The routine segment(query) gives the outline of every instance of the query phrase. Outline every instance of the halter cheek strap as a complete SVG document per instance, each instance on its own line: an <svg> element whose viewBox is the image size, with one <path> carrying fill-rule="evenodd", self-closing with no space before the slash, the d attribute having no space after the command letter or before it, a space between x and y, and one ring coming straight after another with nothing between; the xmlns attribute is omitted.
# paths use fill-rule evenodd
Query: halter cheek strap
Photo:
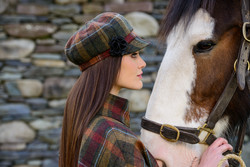
<svg viewBox="0 0 250 167"><path fill-rule="evenodd" d="M250 71L248 71L247 74L247 81L246 81L248 86L249 92L250 90Z"/></svg>
<svg viewBox="0 0 250 167"><path fill-rule="evenodd" d="M248 28L250 25L250 13L249 15L250 9L250 5L249 0L242 0L242 10L241 10L243 26L242 27L242 40L240 54L238 58L237 77L238 85L240 90L244 90L246 81L245 80L247 75L247 80L248 80L250 76L247 74L246 69L247 67L249 72L249 60L250 41L248 32ZM250 92L250 89L249 90Z"/></svg>

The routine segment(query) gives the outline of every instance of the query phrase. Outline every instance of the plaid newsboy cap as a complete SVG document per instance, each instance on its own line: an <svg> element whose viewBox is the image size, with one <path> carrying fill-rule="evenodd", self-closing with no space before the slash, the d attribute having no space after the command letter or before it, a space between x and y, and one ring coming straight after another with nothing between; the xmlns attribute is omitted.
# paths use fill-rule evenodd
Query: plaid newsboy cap
<svg viewBox="0 0 250 167"><path fill-rule="evenodd" d="M139 37L133 32L133 28L123 16L117 13L111 12L106 12L101 14L100 14L93 19L88 22L84 25L76 32L72 35L66 44L65 49L65 53L69 60L80 67L81 71L83 71L89 67L104 59L110 55L110 41L115 37L121 37L127 42L127 46L122 55L133 53L142 49L148 45L148 43Z"/></svg>

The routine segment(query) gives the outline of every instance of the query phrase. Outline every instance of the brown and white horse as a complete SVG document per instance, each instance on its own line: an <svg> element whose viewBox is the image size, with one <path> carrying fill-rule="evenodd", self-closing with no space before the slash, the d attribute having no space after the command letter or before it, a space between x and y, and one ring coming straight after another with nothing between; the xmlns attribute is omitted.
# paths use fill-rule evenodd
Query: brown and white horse
<svg viewBox="0 0 250 167"><path fill-rule="evenodd" d="M242 25L241 10L241 0L173 0L169 5L167 14L162 23L161 32L161 36L166 37L167 49L158 72L154 87L149 101L145 117L150 120L163 124L168 124L176 126L189 127L197 128L204 124L224 89L230 77L233 70L234 63L237 58L241 40L241 29ZM187 167L191 165L195 157L199 158L207 146L200 144L189 144L181 142L170 142L165 140L158 134L141 129L141 139L146 146L156 159L163 160L168 167ZM247 85L243 91L237 89L225 112L214 128L215 136L224 136L236 129L237 125L246 120L250 113L250 97Z"/></svg>

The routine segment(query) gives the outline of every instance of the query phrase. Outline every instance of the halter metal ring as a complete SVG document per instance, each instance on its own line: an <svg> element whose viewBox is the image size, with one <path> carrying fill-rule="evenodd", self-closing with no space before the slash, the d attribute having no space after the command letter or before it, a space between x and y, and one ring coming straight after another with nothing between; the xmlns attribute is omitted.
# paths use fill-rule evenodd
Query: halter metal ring
<svg viewBox="0 0 250 167"><path fill-rule="evenodd" d="M242 29L243 36L246 41L250 42L250 39L247 38L246 31L246 26L249 25L250 25L250 22L244 22Z"/></svg>
<svg viewBox="0 0 250 167"><path fill-rule="evenodd" d="M248 60L247 62L247 67L248 65L247 70L250 71L250 62ZM236 73L236 70L237 58L236 61L234 63L234 70Z"/></svg>
<svg viewBox="0 0 250 167"><path fill-rule="evenodd" d="M162 124L161 128L160 129L160 136L166 140L172 142L177 142L178 141L180 136L180 132L179 129L174 126L167 124ZM170 139L164 136L162 133L164 127L167 127L172 129L177 132L177 134L176 139Z"/></svg>

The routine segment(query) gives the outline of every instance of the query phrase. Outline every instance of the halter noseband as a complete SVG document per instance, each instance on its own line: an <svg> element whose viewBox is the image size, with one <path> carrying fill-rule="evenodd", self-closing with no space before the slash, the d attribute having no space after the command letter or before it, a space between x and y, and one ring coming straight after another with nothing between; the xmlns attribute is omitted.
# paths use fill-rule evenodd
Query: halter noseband
<svg viewBox="0 0 250 167"><path fill-rule="evenodd" d="M142 128L155 133L160 134L160 136L166 140L171 142L175 142L179 141L184 142L191 144L198 144L196 143L211 145L217 138L214 134L213 130L216 124L222 116L225 110L232 98L238 86L240 90L244 90L245 87L245 83L247 83L250 92L250 68L248 59L250 51L250 40L247 36L247 32L248 24L250 27L250 13L249 0L242 0L242 19L243 23L242 30L242 37L240 51L238 55L238 58L235 62L235 68L231 75L230 79L227 84L224 90L216 104L213 109L206 122L202 127L194 128L173 126L168 124L160 124L143 117L141 124ZM237 142L235 147L234 152L230 151L225 152L224 154L228 154L233 153L239 155L241 154L242 147L246 130L247 124L246 119L240 126ZM207 132L206 136L201 141L199 137L202 132ZM238 166L237 161L231 161L233 166Z"/></svg>

